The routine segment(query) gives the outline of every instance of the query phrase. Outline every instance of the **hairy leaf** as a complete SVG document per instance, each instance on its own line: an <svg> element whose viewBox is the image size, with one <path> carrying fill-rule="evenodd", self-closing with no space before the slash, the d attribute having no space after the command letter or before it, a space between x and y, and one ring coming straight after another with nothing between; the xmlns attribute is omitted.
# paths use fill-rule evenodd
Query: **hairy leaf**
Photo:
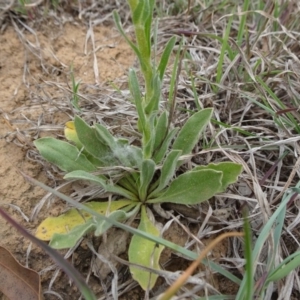
<svg viewBox="0 0 300 300"><path fill-rule="evenodd" d="M101 143L108 145L112 152L117 146L117 142L113 135L112 135L106 127L100 124L95 124L95 128L98 134L97 136Z"/></svg>
<svg viewBox="0 0 300 300"><path fill-rule="evenodd" d="M178 150L182 150L182 155L190 154L192 150L195 146L199 140L201 134L204 130L209 122L211 118L213 110L210 108L206 108L196 113L189 118L183 126L175 140L172 148Z"/></svg>
<svg viewBox="0 0 300 300"><path fill-rule="evenodd" d="M132 96L133 96L139 118L139 122L140 126L137 126L140 128L138 128L141 133L144 133L146 130L146 120L143 105L143 98L141 97L141 93L137 77L135 70L131 69L129 71L129 85Z"/></svg>
<svg viewBox="0 0 300 300"><path fill-rule="evenodd" d="M96 129L91 127L83 121L80 117L76 116L75 118L75 122L74 122L77 135L79 140L83 145L85 150L90 154L96 158L103 162L103 165L109 165L117 160L113 159L112 153L109 147L105 144L100 141Z"/></svg>
<svg viewBox="0 0 300 300"><path fill-rule="evenodd" d="M161 170L161 174L159 180L159 184L157 188L151 193L150 197L153 197L167 186L172 178L174 177L177 163L178 159L181 154L181 150L172 150L167 156L165 160Z"/></svg>
<svg viewBox="0 0 300 300"><path fill-rule="evenodd" d="M228 185L236 182L238 177L242 171L242 165L236 163L228 162L222 162L216 164L212 163L206 166L199 166L195 167L192 171L205 170L211 170L222 171L223 173L222 181L222 185L219 191L217 192L223 192L228 186Z"/></svg>
<svg viewBox="0 0 300 300"><path fill-rule="evenodd" d="M165 110L159 117L157 121L157 123L155 127L155 135L154 150L157 150L158 147L162 145L163 141L166 137L167 136L168 124L168 120L167 113Z"/></svg>
<svg viewBox="0 0 300 300"><path fill-rule="evenodd" d="M59 167L61 170L69 172L77 170L83 170L88 172L91 171L95 171L96 167L88 160L84 154L79 151L76 147L66 142L62 141L50 137L46 137L34 141L34 145L36 146L40 153L45 159Z"/></svg>
<svg viewBox="0 0 300 300"><path fill-rule="evenodd" d="M219 191L222 185L222 179L223 173L219 171L211 170L201 170L197 171L191 171L183 174L174 180L164 193L156 198L147 201L147 203L165 203L163 202L175 203L191 205L200 203L210 198Z"/></svg>
<svg viewBox="0 0 300 300"><path fill-rule="evenodd" d="M64 129L65 136L67 140L73 142L76 146L86 157L95 167L101 167L106 166L110 164L110 162L108 162L108 157L106 156L104 160L101 160L97 158L93 155L88 152L84 146L80 141L78 137L78 135L76 131L74 122L72 121L68 121L65 125L65 131Z"/></svg>
<svg viewBox="0 0 300 300"><path fill-rule="evenodd" d="M141 150L137 147L129 145L127 139L117 139L109 132L107 128L100 124L95 124L95 127L100 139L103 143L107 144L111 150L111 155L116 159L115 164L119 164L120 162L123 166L130 167L134 167L138 166L141 162L142 158L142 154ZM108 157L107 159L113 159Z"/></svg>
<svg viewBox="0 0 300 300"><path fill-rule="evenodd" d="M153 90L153 91L152 95L150 99L146 99L147 101L147 105L145 108L145 113L148 115L156 111L158 111L161 94L161 81L159 77L157 76L153 78L152 86Z"/></svg>
<svg viewBox="0 0 300 300"><path fill-rule="evenodd" d="M138 5L135 8L133 12L132 10L132 18L133 24L137 25L138 24L142 24L144 21L144 19L142 18L144 10L145 4L146 1L138 1Z"/></svg>
<svg viewBox="0 0 300 300"><path fill-rule="evenodd" d="M153 159L157 164L161 162L165 156L168 150L169 146L170 145L172 140L176 134L178 130L178 128L175 128L171 130L163 141L162 145L159 148L159 149L154 155Z"/></svg>
<svg viewBox="0 0 300 300"><path fill-rule="evenodd" d="M148 160L144 160L141 167L141 171L139 187L139 192L140 200L143 201L146 199L148 189L154 174L155 170L155 164L153 160L147 159Z"/></svg>
<svg viewBox="0 0 300 300"><path fill-rule="evenodd" d="M90 218L87 222L84 223L76 226L66 233L57 233L55 232L51 238L49 245L51 247L55 249L67 249L75 246L76 244L82 237L90 232L94 231L96 228L96 224L95 220Z"/></svg>
<svg viewBox="0 0 300 300"><path fill-rule="evenodd" d="M176 39L176 37L172 37L168 42L161 57L161 59L157 69L157 70L159 74L161 82L162 81L164 76L165 70L167 66L169 58L175 45Z"/></svg>
<svg viewBox="0 0 300 300"><path fill-rule="evenodd" d="M136 200L136 196L129 191L115 184L110 184L107 182L107 178L103 176L97 176L87 172L79 170L68 173L64 177L64 179L78 179L90 181L96 183L100 185L108 192L114 193L125 197L132 200Z"/></svg>

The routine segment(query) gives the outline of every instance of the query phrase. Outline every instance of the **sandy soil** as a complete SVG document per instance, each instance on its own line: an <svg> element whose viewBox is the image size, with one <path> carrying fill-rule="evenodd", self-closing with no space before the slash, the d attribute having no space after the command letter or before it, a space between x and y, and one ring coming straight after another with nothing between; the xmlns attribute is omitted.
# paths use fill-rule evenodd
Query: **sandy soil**
<svg viewBox="0 0 300 300"><path fill-rule="evenodd" d="M56 25L34 28L34 34L26 30L14 28L11 24L0 36L0 71L1 95L0 110L1 114L0 125L0 205L6 208L10 215L27 228L34 232L36 226L39 221L49 214L57 214L56 209L52 207L48 211L44 210L35 221L28 221L34 207L46 193L38 187L33 186L24 180L19 170L43 182L47 182L52 185L41 165L30 159L30 150L32 146L32 140L40 135L39 131L30 129L43 126L44 120L52 120L52 124L56 125L56 132L46 134L41 131L42 135L61 134L66 121L70 120L70 116L55 109L49 109L49 102L59 100L63 105L70 106L71 95L70 90L70 69L72 65L76 81L81 80L85 87L96 85L104 85L127 73L128 67L133 64L134 58L131 51L119 36L115 30L107 27L94 27L92 42L86 27L67 22L62 28ZM26 264L26 253L29 243L18 233L0 218L0 243L13 253L22 264ZM35 248L28 260L29 267L39 271L51 263L42 252ZM78 90L84 95L85 90ZM26 133L27 139L23 140Z"/></svg>

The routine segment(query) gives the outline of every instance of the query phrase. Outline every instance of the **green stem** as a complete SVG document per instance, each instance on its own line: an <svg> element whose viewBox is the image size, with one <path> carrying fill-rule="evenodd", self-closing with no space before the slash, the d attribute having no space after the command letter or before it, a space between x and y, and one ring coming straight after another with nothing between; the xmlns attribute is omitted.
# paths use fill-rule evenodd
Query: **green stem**
<svg viewBox="0 0 300 300"><path fill-rule="evenodd" d="M151 62L151 49L148 48L147 38L145 34L145 27L142 25L135 25L135 30L138 48L140 51L143 61L140 62L141 66L141 68L145 81L145 91L146 89L145 98L145 102L147 105L151 98L152 94L152 83L151 83L153 76L153 74Z"/></svg>

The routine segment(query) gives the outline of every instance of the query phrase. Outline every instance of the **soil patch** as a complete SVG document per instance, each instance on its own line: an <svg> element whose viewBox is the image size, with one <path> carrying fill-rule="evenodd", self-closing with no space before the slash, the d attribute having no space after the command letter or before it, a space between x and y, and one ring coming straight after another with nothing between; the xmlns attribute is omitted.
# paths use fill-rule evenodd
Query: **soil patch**
<svg viewBox="0 0 300 300"><path fill-rule="evenodd" d="M29 220L35 206L46 193L39 188L31 185L25 181L19 171L23 172L43 182L53 186L61 178L52 178L42 166L33 160L32 141L39 136L52 135L56 136L61 134L66 121L70 120L72 113L70 102L72 98L71 77L71 67L77 83L80 79L82 88L78 89L83 101L86 92L92 93L97 97L102 97L93 86L105 86L127 73L128 69L134 62L134 57L127 45L120 37L116 30L108 27L95 26L92 31L75 23L68 23L62 27L54 24L50 24L29 30L10 24L0 36L0 71L1 93L0 111L1 115L0 124L0 205L6 209L10 215L28 229L33 232L40 221L51 214L57 215L64 207L60 202L42 210L35 221ZM0 229L1 245L5 246L22 264L26 264L35 270L40 271L53 264L43 252L33 246L33 250L27 259L26 254L29 242L0 218ZM70 115L61 111L58 106L69 106ZM48 130L43 127L50 120L54 126ZM43 281L50 281L51 271L44 275ZM62 294L64 299L76 299L66 295ZM65 289L66 279L60 288Z"/></svg>

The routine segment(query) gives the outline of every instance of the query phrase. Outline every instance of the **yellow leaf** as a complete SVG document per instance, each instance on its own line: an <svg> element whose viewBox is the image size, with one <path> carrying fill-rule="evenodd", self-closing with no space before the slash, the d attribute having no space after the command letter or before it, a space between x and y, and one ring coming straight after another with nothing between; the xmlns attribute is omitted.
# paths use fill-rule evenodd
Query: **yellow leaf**
<svg viewBox="0 0 300 300"><path fill-rule="evenodd" d="M38 227L35 236L40 239L46 241L50 240L55 233L59 233L63 234L68 232L76 226L85 223L85 221L91 217L90 213L73 208L68 211L64 214L57 217L49 217L44 220ZM107 212L112 212L133 203L129 200L118 200L120 201L106 202L90 202L85 205L92 209L96 212L101 214L105 214Z"/></svg>
<svg viewBox="0 0 300 300"><path fill-rule="evenodd" d="M75 125L73 121L68 121L65 125L64 133L67 140L70 141L74 142L77 147L77 148L81 149L83 146L81 142L79 141L77 133L75 127Z"/></svg>

